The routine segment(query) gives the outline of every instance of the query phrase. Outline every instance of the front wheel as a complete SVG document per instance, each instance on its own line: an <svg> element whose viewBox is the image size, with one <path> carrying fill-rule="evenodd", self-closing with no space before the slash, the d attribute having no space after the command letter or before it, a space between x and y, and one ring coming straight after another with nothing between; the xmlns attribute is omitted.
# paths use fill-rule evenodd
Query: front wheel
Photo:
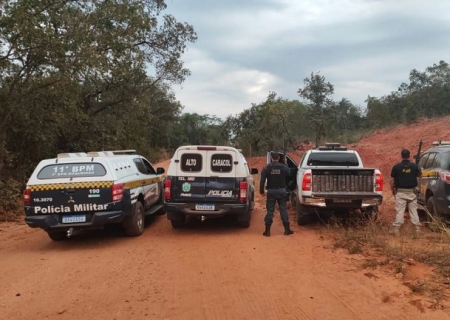
<svg viewBox="0 0 450 320"><path fill-rule="evenodd" d="M138 236L142 234L144 230L144 211L143 204L139 201L135 203L132 216L126 220L124 224L125 232L127 236Z"/></svg>

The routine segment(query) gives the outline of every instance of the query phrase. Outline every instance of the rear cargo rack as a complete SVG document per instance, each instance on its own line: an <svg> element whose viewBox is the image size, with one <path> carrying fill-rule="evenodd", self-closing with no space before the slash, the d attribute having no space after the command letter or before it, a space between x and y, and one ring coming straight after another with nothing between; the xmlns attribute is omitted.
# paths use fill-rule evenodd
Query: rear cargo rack
<svg viewBox="0 0 450 320"><path fill-rule="evenodd" d="M133 155L137 154L136 150L132 149L128 149L130 150L121 150L103 151L92 151L87 153L87 156L95 157L102 156L106 156L125 155Z"/></svg>
<svg viewBox="0 0 450 320"><path fill-rule="evenodd" d="M61 153L57 154L57 158L61 158L76 157L84 157L88 155L84 152L79 152L77 153Z"/></svg>
<svg viewBox="0 0 450 320"><path fill-rule="evenodd" d="M439 141L435 141L431 144L435 146L444 145L450 145L450 141L437 140Z"/></svg>
<svg viewBox="0 0 450 320"><path fill-rule="evenodd" d="M133 155L137 154L136 150L132 149L128 149L130 150L122 150L100 151L91 151L87 153L83 152L67 153L61 153L57 154L57 158L66 158L87 157L93 157L106 156L127 155Z"/></svg>
<svg viewBox="0 0 450 320"><path fill-rule="evenodd" d="M338 143L325 143L325 146L319 146L318 149L319 150L323 151L330 150L347 151L347 148L340 145L342 144Z"/></svg>

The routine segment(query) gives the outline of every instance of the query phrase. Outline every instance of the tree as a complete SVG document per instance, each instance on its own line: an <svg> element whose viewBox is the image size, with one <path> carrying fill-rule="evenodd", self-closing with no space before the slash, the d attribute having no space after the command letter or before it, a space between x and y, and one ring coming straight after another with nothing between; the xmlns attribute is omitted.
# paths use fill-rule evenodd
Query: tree
<svg viewBox="0 0 450 320"><path fill-rule="evenodd" d="M310 101L308 115L311 125L315 132L315 140L316 146L318 146L322 137L325 135L326 115L327 108L332 104L332 100L328 97L334 93L334 86L330 83L325 81L325 77L312 72L309 78L304 79L304 88L299 88L297 93L303 98Z"/></svg>
<svg viewBox="0 0 450 320"><path fill-rule="evenodd" d="M159 146L169 140L169 133L164 125L174 120L181 111L181 106L174 98L169 85L183 82L189 74L181 59L189 43L198 39L192 25L179 22L171 15L163 13L166 8L164 0L6 0L0 3L0 98L2 102L0 112L0 179L12 177L23 184L26 178L39 160L53 156L58 152L113 148L135 148L145 154L150 153L150 148Z"/></svg>

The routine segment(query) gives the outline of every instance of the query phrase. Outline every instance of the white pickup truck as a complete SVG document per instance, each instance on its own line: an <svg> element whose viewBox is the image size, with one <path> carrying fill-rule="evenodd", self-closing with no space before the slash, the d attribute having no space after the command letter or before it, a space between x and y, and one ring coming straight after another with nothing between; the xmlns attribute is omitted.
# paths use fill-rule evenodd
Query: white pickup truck
<svg viewBox="0 0 450 320"><path fill-rule="evenodd" d="M289 166L291 173L288 183L288 188L291 193L291 201L295 204L297 221L299 225L304 225L317 219L319 214L328 214L339 211L352 212L359 210L368 217L377 218L378 206L382 203L383 177L380 170L372 168L364 168L363 163L357 151L349 150L338 143L328 143L323 146L307 151L303 156L298 166L292 158L286 155L285 163Z"/></svg>

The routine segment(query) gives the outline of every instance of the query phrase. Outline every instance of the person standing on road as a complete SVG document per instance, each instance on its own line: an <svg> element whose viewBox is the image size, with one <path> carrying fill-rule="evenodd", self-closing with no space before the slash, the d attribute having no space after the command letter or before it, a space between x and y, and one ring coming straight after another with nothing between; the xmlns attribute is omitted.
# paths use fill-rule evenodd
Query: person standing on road
<svg viewBox="0 0 450 320"><path fill-rule="evenodd" d="M264 167L261 174L260 187L260 194L264 196L265 195L264 188L267 179L267 185L266 208L267 212L264 220L265 224L265 230L263 235L270 238L270 230L273 220L273 216L276 203L278 203L281 217L285 230L284 235L294 234L290 227L289 219L287 211L287 198L286 181L290 172L288 166L279 162L280 156L278 152L272 152L271 155L272 162Z"/></svg>
<svg viewBox="0 0 450 320"><path fill-rule="evenodd" d="M395 198L396 219L393 223L393 232L396 236L400 234L400 228L404 222L404 214L407 206L411 222L415 225L416 235L420 233L421 227L417 211L417 194L416 190L418 185L417 178L421 176L421 168L415 163L410 161L410 151L404 148L401 152L402 161L393 166L391 172L391 189Z"/></svg>

